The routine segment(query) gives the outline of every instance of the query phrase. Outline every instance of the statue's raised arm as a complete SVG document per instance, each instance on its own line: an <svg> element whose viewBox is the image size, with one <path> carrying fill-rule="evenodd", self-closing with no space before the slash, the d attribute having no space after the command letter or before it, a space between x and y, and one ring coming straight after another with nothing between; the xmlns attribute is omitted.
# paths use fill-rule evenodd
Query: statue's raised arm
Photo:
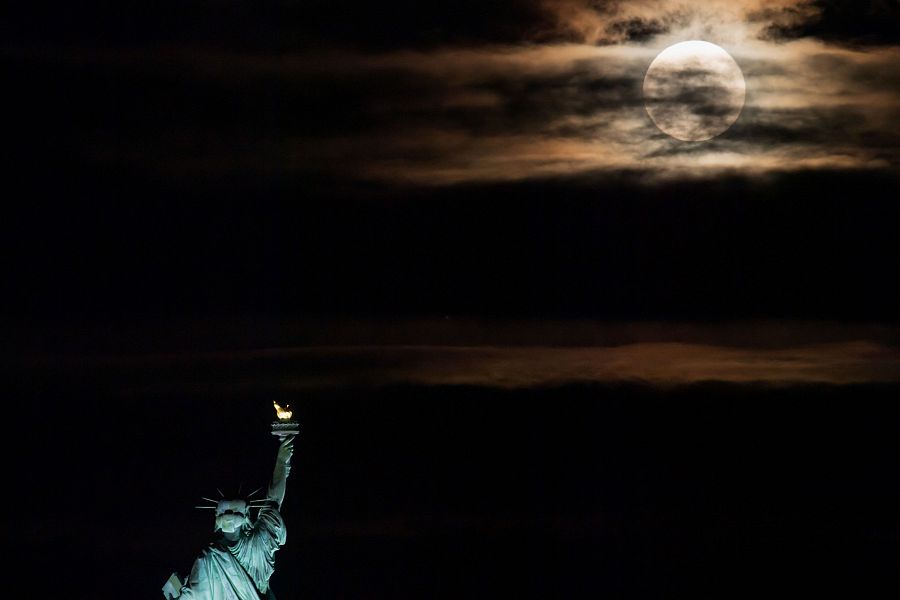
<svg viewBox="0 0 900 600"><path fill-rule="evenodd" d="M279 509L285 497L286 484L290 471L290 463L293 452L293 445L296 435L282 436L276 458L274 470L271 482L268 489L268 499L276 502Z"/></svg>

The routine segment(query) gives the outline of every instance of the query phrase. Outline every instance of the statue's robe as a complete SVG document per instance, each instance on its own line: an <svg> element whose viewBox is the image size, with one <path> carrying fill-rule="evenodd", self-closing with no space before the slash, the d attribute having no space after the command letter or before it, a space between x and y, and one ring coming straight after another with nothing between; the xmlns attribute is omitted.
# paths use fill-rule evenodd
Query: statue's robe
<svg viewBox="0 0 900 600"><path fill-rule="evenodd" d="M243 531L239 539L231 545L226 545L225 540L214 542L202 552L195 562L188 581L182 589L179 600L257 600L275 598L267 586L274 569L274 553L286 542L286 529L279 511L272 505L260 509L259 516L253 525Z"/></svg>

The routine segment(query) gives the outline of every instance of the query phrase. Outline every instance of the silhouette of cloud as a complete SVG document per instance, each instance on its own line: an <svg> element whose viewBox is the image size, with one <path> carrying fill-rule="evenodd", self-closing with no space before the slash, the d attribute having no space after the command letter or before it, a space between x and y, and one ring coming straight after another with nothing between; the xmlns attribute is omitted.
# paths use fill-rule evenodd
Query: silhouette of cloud
<svg viewBox="0 0 900 600"><path fill-rule="evenodd" d="M855 46L894 45L900 43L900 4L886 0L809 0L790 6L765 9L751 16L755 19L769 24L764 28L763 37L779 40L813 37L832 42Z"/></svg>

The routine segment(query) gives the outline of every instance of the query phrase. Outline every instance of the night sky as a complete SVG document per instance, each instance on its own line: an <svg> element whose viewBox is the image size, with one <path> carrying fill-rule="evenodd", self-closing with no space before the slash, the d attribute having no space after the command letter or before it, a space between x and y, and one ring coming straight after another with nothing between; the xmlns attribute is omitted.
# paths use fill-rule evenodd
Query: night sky
<svg viewBox="0 0 900 600"><path fill-rule="evenodd" d="M829 591L865 598L900 592L900 235L900 4L894 0L529 0L414 2L185 0L152 2L19 3L0 16L4 93L3 215L0 219L0 346L7 418L7 529L17 543L10 586L22 597L155 598L172 570L184 575L212 533L212 515L192 508L202 496L267 484L277 444L268 432L272 399L292 404L302 423L283 512L289 529L272 584L279 599L354 598L754 597L777 590L809 597ZM706 40L725 48L743 72L747 95L736 123L709 141L681 142L657 128L644 106L643 77L659 51L684 40ZM679 97L713 122L723 109L709 86Z"/></svg>

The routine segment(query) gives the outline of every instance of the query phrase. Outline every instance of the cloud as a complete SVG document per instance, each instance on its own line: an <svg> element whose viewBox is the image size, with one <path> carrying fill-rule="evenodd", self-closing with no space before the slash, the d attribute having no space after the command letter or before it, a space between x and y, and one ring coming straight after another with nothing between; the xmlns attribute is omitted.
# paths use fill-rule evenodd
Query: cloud
<svg viewBox="0 0 900 600"><path fill-rule="evenodd" d="M900 5L890 0L708 0L701 3L688 0L548 0L541 4L551 18L558 35L568 40L592 44L612 44L647 40L653 37L676 33L683 39L718 39L728 43L757 38L780 41L801 38L812 38L848 45L888 45L900 43Z"/></svg>
<svg viewBox="0 0 900 600"><path fill-rule="evenodd" d="M129 388L124 393L153 395L198 390L214 393L241 393L248 390L277 392L304 389L405 384L426 385L467 385L514 389L582 383L634 382L666 387L704 382L845 385L861 383L900 383L900 349L895 331L888 326L790 322L727 323L723 324L633 323L606 324L594 321L550 322L462 320L349 321L280 323L279 332L289 331L305 345L231 351L136 355L119 352L115 355L34 357L28 368L71 369L92 381L114 381ZM220 329L211 323L208 335L221 335ZM192 340L203 333L191 328Z"/></svg>
<svg viewBox="0 0 900 600"><path fill-rule="evenodd" d="M343 52L315 56L302 54L280 57L200 51L184 48L133 54L74 53L58 60L91 65L105 64L113 75L137 62L156 72L162 86L170 74L192 73L188 86L200 89L185 98L220 98L215 105L156 115L146 110L122 121L149 127L135 132L141 143L131 139L126 125L104 134L102 128L87 134L90 161L134 163L188 175L240 170L262 174L317 174L332 177L427 186L565 176L638 168L660 177L703 176L736 169L757 173L814 168L896 168L900 135L897 116L900 112L900 49L886 48L866 52L805 40L774 44L758 40L730 48L747 80L746 106L736 124L723 135L701 146L678 142L661 133L647 116L641 91L643 73L659 49L651 45L586 46L582 45L499 46L365 55ZM279 110L293 107L274 129L261 118L273 108L253 102L268 102L277 89ZM239 115L224 129L215 115ZM223 110L232 97L235 93L242 104ZM177 131L186 144L162 136ZM119 110L128 110L129 102L121 101ZM155 121L168 126L149 128ZM153 96L144 86L143 98Z"/></svg>
<svg viewBox="0 0 900 600"><path fill-rule="evenodd" d="M116 4L88 0L79 4L78 10L49 10L40 3L19 3L8 11L7 41L67 44L98 44L107 48L135 44L206 44L235 51L274 51L281 53L329 47L351 48L360 51L408 49L427 50L441 47L531 43L561 43L614 44L645 41L672 32L690 32L695 39L727 34L776 39L808 37L856 43L896 43L898 34L898 6L891 0L635 0L458 0L454 2L423 2L400 0L376 3L341 0L286 0L270 6L242 0L219 2L161 0L157 2Z"/></svg>
<svg viewBox="0 0 900 600"><path fill-rule="evenodd" d="M731 43L754 38L776 27L790 27L799 26L818 16L820 10L805 0L708 0L701 3L688 0L546 0L542 5L550 16L556 33L570 41L591 44L615 44L645 41L654 37L686 39L704 39L721 43Z"/></svg>
<svg viewBox="0 0 900 600"><path fill-rule="evenodd" d="M813 37L827 41L856 46L879 45L895 45L900 43L900 4L890 0L809 0L776 9L762 10L752 15L754 19L766 24L762 35L767 38L777 40Z"/></svg>
<svg viewBox="0 0 900 600"><path fill-rule="evenodd" d="M161 395L191 391L210 393L278 392L348 387L375 387L391 385L470 386L515 389L586 383L637 383L666 387L712 381L737 384L762 383L774 385L818 384L843 385L867 383L900 384L900 352L897 348L870 342L860 341L779 348L739 348L713 345L669 342L646 342L611 346L571 347L521 346L512 347L416 346L378 346L310 347L232 354L171 357L163 360L152 357L114 361L103 369L109 374L126 367L132 381L144 382L137 386L126 384L123 393ZM191 373L205 372L210 378L195 376L185 379L185 366L194 365ZM148 368L154 373L152 381L137 374Z"/></svg>
<svg viewBox="0 0 900 600"><path fill-rule="evenodd" d="M896 85L900 53L895 49L867 52L829 47L819 42L800 41L775 45L754 41L732 49L739 64L746 65L747 98L743 113L731 131L703 146L684 144L659 133L647 117L640 89L643 73L656 50L641 46L568 46L492 49L469 53L434 54L407 63L407 68L445 69L452 83L432 92L437 96L489 91L491 106L462 113L403 110L409 105L381 106L383 119L403 115L377 134L384 151L379 158L360 156L356 171L373 179L429 185L564 175L631 168L646 169L662 177L703 175L731 169L759 172L813 168L895 168L900 135L895 117L900 109ZM353 156L354 140L333 140L337 145L331 155ZM696 102L699 112L710 103L705 95Z"/></svg>
<svg viewBox="0 0 900 600"><path fill-rule="evenodd" d="M517 43L498 43L488 34L431 45L407 45L401 36L393 46L377 53L338 46L276 53L174 43L104 50L84 48L6 51L6 58L42 66L58 80L85 82L68 89L68 104L47 115L56 128L45 137L75 150L89 164L132 166L188 177L237 173L310 177L403 185L436 186L641 170L656 178L705 177L728 171L759 173L811 169L897 169L900 144L900 48L834 45L815 38L812 22L831 22L839 3L774 0L690 2L682 0L591 1L565 0L558 2L510 2L505 8L530 14ZM746 104L735 125L724 134L701 146L672 140L656 128L645 110L641 86L648 64L669 43L700 36L724 46L736 59L746 77ZM711 99L711 88L681 92L694 113L712 118L724 104ZM116 109L100 113L90 84L103 91L103 103ZM871 14L883 15L878 3L866 3ZM488 10L487 22L500 16Z"/></svg>

